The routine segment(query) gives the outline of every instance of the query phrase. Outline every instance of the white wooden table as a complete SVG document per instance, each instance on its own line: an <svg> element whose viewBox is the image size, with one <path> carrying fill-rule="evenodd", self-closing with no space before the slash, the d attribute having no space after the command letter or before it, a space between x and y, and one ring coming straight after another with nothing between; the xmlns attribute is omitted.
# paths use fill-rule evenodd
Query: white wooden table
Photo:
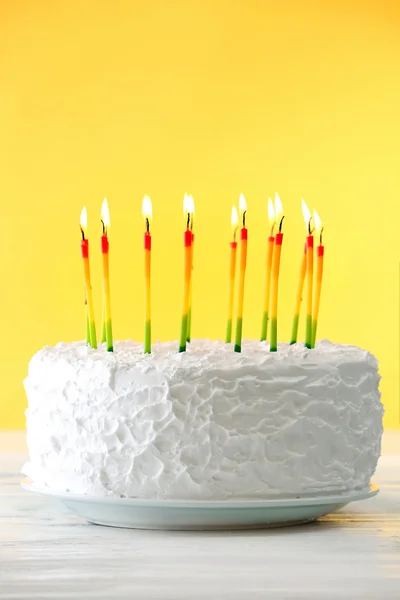
<svg viewBox="0 0 400 600"><path fill-rule="evenodd" d="M20 487L19 467L26 457L18 451L23 443L0 434L0 600L41 599L92 599L237 600L246 600L272 598L276 600L298 598L306 600L347 599L400 599L400 434L386 437L384 451L389 452L382 458L374 480L382 487L377 498L354 504L313 524L292 528L243 532L163 532L124 530L91 525L69 513L57 502L25 492Z"/></svg>

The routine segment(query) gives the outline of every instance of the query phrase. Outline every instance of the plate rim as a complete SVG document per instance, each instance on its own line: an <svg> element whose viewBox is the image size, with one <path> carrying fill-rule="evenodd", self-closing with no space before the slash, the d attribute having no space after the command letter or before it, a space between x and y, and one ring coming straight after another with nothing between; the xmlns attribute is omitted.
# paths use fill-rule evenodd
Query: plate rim
<svg viewBox="0 0 400 600"><path fill-rule="evenodd" d="M371 481L369 487L362 490L355 490L343 493L339 493L296 497L290 497L255 499L211 500L129 498L120 498L112 496L96 496L85 494L77 494L69 492L55 490L35 484L28 476L19 483L24 490L44 496L48 496L65 501L114 505L149 508L188 508L199 509L204 508L217 509L222 508L226 509L233 508L264 508L306 506L329 504L346 504L355 501L371 498L377 495L380 490L379 486Z"/></svg>

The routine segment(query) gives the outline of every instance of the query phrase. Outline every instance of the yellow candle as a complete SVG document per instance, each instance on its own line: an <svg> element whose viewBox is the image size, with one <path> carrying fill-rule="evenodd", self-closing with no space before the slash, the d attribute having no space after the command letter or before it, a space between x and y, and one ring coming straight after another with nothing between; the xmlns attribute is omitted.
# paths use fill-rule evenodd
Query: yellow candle
<svg viewBox="0 0 400 600"><path fill-rule="evenodd" d="M275 196L275 213L276 223L279 224L279 230L275 237L275 242L273 255L272 276L271 301L271 323L270 346L270 352L277 352L278 318L278 300L279 278L281 254L283 238L282 227L284 217L282 204L277 193Z"/></svg>
<svg viewBox="0 0 400 600"><path fill-rule="evenodd" d="M307 257L306 259L307 265L306 269L307 287L307 299L306 322L305 345L308 349L312 347L312 305L313 283L313 267L314 247L314 243L312 223L312 219L311 214L304 200L302 200L302 208L308 234L306 238Z"/></svg>
<svg viewBox="0 0 400 600"><path fill-rule="evenodd" d="M239 284L238 307L236 326L234 352L241 352L243 316L244 295L245 277L247 258L247 247L248 231L246 227L246 218L247 208L246 201L243 194L241 194L239 200L239 205L242 227L240 231L240 263Z"/></svg>
<svg viewBox="0 0 400 600"><path fill-rule="evenodd" d="M145 293L145 323L144 346L144 353L151 353L151 241L150 224L152 217L152 204L150 198L146 195L143 200L142 207L142 212L145 223L144 244L144 267L145 287L144 285Z"/></svg>
<svg viewBox="0 0 400 600"><path fill-rule="evenodd" d="M95 320L94 311L93 298L90 275L89 252L89 245L87 237L87 214L86 207L83 207L80 219L80 227L82 236L81 247L84 271L85 290L87 306L87 314L89 325L88 329L90 334L90 344L92 348L97 348L97 344Z"/></svg>
<svg viewBox="0 0 400 600"><path fill-rule="evenodd" d="M192 266L191 259L192 233L190 229L191 217L193 210L193 199L189 196L185 194L184 201L184 213L186 225L186 229L184 235L184 284L183 305L183 309L181 323L181 331L179 347L179 352L186 352L187 325L189 304L190 286Z"/></svg>
<svg viewBox="0 0 400 600"><path fill-rule="evenodd" d="M110 219L107 199L105 198L102 205L101 214L101 219L103 230L101 238L102 265L103 269L103 317L102 338L102 342L106 342L107 347L107 351L112 352L113 348L112 323L111 312L110 282L109 273L109 244L108 235L110 224Z"/></svg>
<svg viewBox="0 0 400 600"><path fill-rule="evenodd" d="M266 272L265 294L263 318L262 320L261 341L265 341L267 338L267 333L269 314L270 291L271 281L272 266L274 243L274 235L273 235L275 223L275 213L273 204L271 199L268 199L268 217L270 229L270 235L268 239L267 249Z"/></svg>
<svg viewBox="0 0 400 600"><path fill-rule="evenodd" d="M228 305L228 318L227 322L225 342L230 344L232 336L232 322L233 316L234 294L236 274L236 262L237 248L236 235L238 227L238 214L235 206L233 206L231 219L232 227L232 240L230 243L231 252L230 253L230 273L229 282Z"/></svg>
<svg viewBox="0 0 400 600"><path fill-rule="evenodd" d="M312 328L312 348L315 347L320 301L322 282L324 258L324 247L322 244L322 236L323 228L321 220L317 212L314 209L314 222L317 236L319 237L319 244L316 249L317 251L316 274L313 309Z"/></svg>

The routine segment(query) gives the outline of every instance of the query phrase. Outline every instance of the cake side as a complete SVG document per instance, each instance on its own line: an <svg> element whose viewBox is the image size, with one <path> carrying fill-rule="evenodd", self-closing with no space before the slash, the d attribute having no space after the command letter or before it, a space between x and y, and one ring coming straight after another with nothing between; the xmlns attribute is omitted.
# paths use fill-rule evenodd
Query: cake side
<svg viewBox="0 0 400 600"><path fill-rule="evenodd" d="M319 342L315 350L306 350L302 344L280 346L277 353L269 353L266 344L245 341L242 354L233 353L231 347L221 342L195 340L185 353L178 354L176 343L154 344L152 355L143 355L141 345L129 341L116 343L114 353L87 348L83 342L44 348L31 359L25 386L28 398L27 431L29 459L23 470L38 485L78 493L154 498L207 499L262 498L346 491L367 488L380 454L383 409L380 400L377 360L370 354L358 348Z"/></svg>

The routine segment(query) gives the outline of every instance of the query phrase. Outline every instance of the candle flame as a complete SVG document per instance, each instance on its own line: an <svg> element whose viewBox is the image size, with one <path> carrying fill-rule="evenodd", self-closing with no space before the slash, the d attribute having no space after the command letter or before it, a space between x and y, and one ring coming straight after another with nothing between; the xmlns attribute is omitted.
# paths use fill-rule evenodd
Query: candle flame
<svg viewBox="0 0 400 600"><path fill-rule="evenodd" d="M184 196L183 208L186 225L188 229L192 229L193 227L194 202L192 195L186 194Z"/></svg>
<svg viewBox="0 0 400 600"><path fill-rule="evenodd" d="M87 210L85 205L82 209L80 217L80 226L83 238L84 240L87 232Z"/></svg>
<svg viewBox="0 0 400 600"><path fill-rule="evenodd" d="M244 196L243 193L241 193L239 199L239 210L242 216L247 210L247 204Z"/></svg>
<svg viewBox="0 0 400 600"><path fill-rule="evenodd" d="M146 231L149 232L150 228L150 223L152 219L152 204L151 200L149 196L145 195L142 202L142 213L145 223L146 227Z"/></svg>
<svg viewBox="0 0 400 600"><path fill-rule="evenodd" d="M322 244L322 237L323 227L321 219L318 214L316 210L314 210L313 216L315 227L316 233L319 237L320 243L321 246Z"/></svg>
<svg viewBox="0 0 400 600"><path fill-rule="evenodd" d="M306 204L304 200L302 198L302 209L304 220L305 220L306 228L310 235L311 235L312 232L311 227L311 221L312 217L311 213Z"/></svg>
<svg viewBox="0 0 400 600"><path fill-rule="evenodd" d="M275 196L275 217L276 223L279 223L279 232L281 232L284 215L283 207L278 193L276 193Z"/></svg>
<svg viewBox="0 0 400 600"><path fill-rule="evenodd" d="M103 234L107 236L108 229L110 225L110 217L109 212L108 203L106 198L105 197L102 204L101 213L101 219L103 226Z"/></svg>

